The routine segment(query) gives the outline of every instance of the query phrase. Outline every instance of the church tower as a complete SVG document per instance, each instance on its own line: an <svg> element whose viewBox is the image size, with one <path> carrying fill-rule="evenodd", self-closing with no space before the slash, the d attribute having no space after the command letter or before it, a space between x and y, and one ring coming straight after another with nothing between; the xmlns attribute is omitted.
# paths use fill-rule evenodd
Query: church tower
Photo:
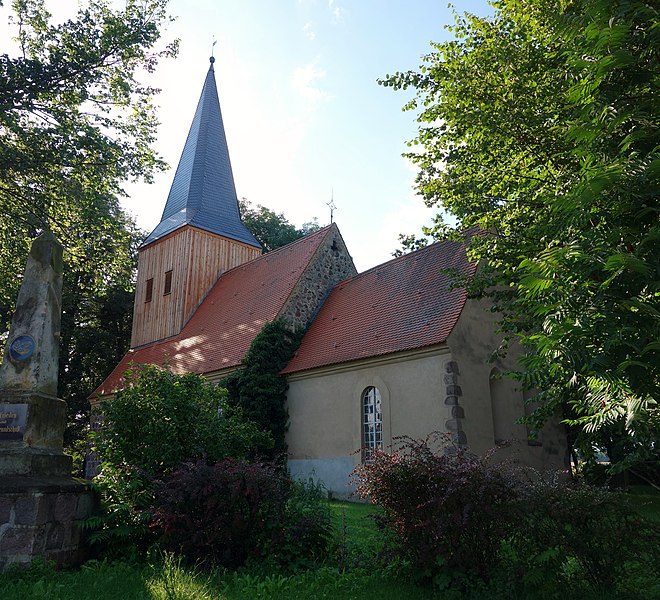
<svg viewBox="0 0 660 600"><path fill-rule="evenodd" d="M140 247L131 344L134 348L177 335L219 276L225 271L261 255L261 246L241 220L216 85L212 58L197 107L160 222Z"/></svg>

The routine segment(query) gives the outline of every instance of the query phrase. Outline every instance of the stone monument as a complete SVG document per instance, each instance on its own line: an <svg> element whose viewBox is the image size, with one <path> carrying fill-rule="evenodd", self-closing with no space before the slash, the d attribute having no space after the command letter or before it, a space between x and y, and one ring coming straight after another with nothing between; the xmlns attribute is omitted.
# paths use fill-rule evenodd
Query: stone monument
<svg viewBox="0 0 660 600"><path fill-rule="evenodd" d="M57 386L62 287L62 247L51 232L45 232L36 239L32 245L0 368L0 571L14 564L28 564L38 556L64 566L80 559L80 534L77 522L88 515L92 506L92 498L84 482L71 477L71 458L63 453L63 436L66 423L66 403L57 397Z"/></svg>

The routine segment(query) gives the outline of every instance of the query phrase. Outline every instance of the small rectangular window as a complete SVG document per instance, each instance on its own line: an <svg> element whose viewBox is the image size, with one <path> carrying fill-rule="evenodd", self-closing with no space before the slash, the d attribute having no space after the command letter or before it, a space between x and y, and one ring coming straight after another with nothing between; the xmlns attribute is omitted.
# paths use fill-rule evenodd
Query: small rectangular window
<svg viewBox="0 0 660 600"><path fill-rule="evenodd" d="M153 278L151 278L146 280L145 301L145 303L150 302L152 301L153 293Z"/></svg>
<svg viewBox="0 0 660 600"><path fill-rule="evenodd" d="M172 285L172 270L168 270L170 271L165 272L165 276L164 295L167 295L171 293Z"/></svg>

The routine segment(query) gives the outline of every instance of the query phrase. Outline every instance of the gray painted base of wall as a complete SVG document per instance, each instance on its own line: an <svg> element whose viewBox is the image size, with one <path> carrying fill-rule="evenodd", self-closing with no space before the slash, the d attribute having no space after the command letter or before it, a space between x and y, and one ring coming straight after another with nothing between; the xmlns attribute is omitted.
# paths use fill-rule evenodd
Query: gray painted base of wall
<svg viewBox="0 0 660 600"><path fill-rule="evenodd" d="M350 475L354 468L354 460L350 457L338 457L340 458L317 459L294 459L288 461L288 466L293 479L302 480L312 479L316 482L321 481L332 498L357 501L357 497L352 495L356 488L350 482Z"/></svg>

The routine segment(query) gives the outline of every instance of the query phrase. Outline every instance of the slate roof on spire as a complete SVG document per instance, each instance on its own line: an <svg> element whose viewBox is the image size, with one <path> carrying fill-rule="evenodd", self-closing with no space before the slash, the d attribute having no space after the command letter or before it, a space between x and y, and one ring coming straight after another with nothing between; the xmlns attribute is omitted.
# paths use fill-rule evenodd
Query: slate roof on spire
<svg viewBox="0 0 660 600"><path fill-rule="evenodd" d="M256 247L261 246L241 221L238 204L214 74L212 58L199 101L159 225L153 230L142 245L147 245L187 224Z"/></svg>

